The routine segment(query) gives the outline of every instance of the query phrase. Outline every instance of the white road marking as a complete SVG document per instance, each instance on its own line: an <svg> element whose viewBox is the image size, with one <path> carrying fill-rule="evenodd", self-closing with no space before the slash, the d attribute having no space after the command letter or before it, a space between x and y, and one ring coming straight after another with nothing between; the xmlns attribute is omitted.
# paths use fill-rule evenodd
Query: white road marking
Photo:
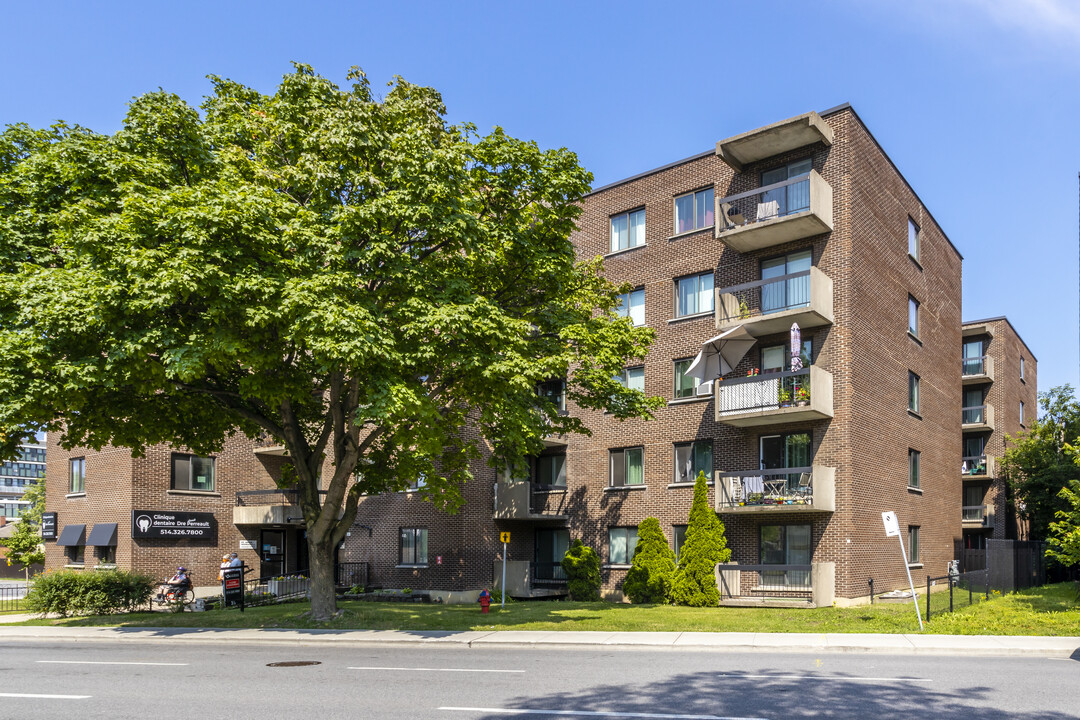
<svg viewBox="0 0 1080 720"><path fill-rule="evenodd" d="M404 667L359 666L357 667L347 667L347 669L354 670L395 671L418 671L441 672L466 672L489 673L524 673L524 670L494 669L447 668Z"/></svg>
<svg viewBox="0 0 1080 720"><path fill-rule="evenodd" d="M190 663L141 662L103 661L85 661L63 660L40 660L36 663L59 664L78 664L101 665L135 665L158 666L186 666Z"/></svg>
<svg viewBox="0 0 1080 720"><path fill-rule="evenodd" d="M13 693L6 693L0 692L0 697L11 698L55 699L86 699L92 697L88 695L69 695L47 694Z"/></svg>
<svg viewBox="0 0 1080 720"><path fill-rule="evenodd" d="M527 709L501 708L463 707L443 706L436 709L443 711L462 711L506 715L572 716L577 717L630 718L643 718L659 720L769 720L765 718L751 717L738 717L707 715L642 713L636 712L561 710Z"/></svg>
<svg viewBox="0 0 1080 720"><path fill-rule="evenodd" d="M801 680L822 681L852 681L875 682L919 682L930 683L932 679L914 678L880 677L857 677L810 675L781 675L759 674L721 674L717 676L722 678L749 679Z"/></svg>

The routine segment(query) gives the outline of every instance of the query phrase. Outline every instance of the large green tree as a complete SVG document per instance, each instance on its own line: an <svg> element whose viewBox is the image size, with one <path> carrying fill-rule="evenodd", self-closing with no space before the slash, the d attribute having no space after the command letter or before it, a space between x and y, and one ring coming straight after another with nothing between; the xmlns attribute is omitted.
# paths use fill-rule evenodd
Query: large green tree
<svg viewBox="0 0 1080 720"><path fill-rule="evenodd" d="M118 445L138 451L161 441L212 453L234 432L283 442L295 467L283 483L297 490L310 548L313 617L324 620L335 613L331 556L355 518L360 494L399 490L423 472L427 497L449 510L460 505L471 462L490 446L497 465L540 451L545 433L587 432L582 423L536 395L537 382L566 377L568 398L579 407L609 411L618 417L647 416L656 402L614 380L629 358L644 356L653 334L616 315L618 289L603 278L599 259L578 262L569 238L591 178L568 150L544 150L496 130L480 137L471 125L449 125L440 94L397 78L379 99L356 68L345 90L298 64L271 96L217 76L200 112L163 90L134 99L120 131L109 136L62 124L44 131L11 126L0 139L0 428L6 454L23 429L39 425L61 434L64 447Z"/></svg>
<svg viewBox="0 0 1080 720"><path fill-rule="evenodd" d="M1067 510L1068 504L1060 493L1071 481L1080 479L1080 470L1070 453L1070 442L1075 443L1080 434L1080 406L1070 385L1063 385L1039 394L1040 417L1031 421L1028 432L1009 438L1009 445L1001 462L1012 492L1014 507L1020 517L1028 522L1030 539L1044 540L1048 537L1050 525L1055 519L1057 512Z"/></svg>

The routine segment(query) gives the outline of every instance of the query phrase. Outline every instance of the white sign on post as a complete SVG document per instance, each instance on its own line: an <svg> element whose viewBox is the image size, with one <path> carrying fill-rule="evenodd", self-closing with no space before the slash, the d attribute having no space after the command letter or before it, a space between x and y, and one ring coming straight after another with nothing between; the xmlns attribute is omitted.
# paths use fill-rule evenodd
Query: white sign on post
<svg viewBox="0 0 1080 720"><path fill-rule="evenodd" d="M918 603L918 598L915 591L905 551L898 521L895 512L890 511L882 512L882 518L887 538L896 536L900 544L901 553L909 582L920 628L921 631L924 628Z"/></svg>

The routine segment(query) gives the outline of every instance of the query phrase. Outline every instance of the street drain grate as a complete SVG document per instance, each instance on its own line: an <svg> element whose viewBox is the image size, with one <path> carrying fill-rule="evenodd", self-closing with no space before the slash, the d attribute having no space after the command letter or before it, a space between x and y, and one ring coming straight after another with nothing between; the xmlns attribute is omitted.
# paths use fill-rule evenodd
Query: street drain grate
<svg viewBox="0 0 1080 720"><path fill-rule="evenodd" d="M321 661L285 661L281 662L267 663L267 667L294 667L309 666L321 664Z"/></svg>

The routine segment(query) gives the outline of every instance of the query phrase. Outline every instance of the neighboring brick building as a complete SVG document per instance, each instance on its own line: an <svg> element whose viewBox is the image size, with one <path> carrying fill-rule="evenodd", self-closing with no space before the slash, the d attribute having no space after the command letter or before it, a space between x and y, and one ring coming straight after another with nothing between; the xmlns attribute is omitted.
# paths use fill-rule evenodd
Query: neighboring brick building
<svg viewBox="0 0 1080 720"><path fill-rule="evenodd" d="M960 558L966 571L985 568L986 539L1026 539L1026 530L1009 501L1009 494L998 463L1008 447L1009 438L1025 431L1037 414L1037 360L1006 317L999 317L963 323L962 377L964 397L962 410L963 550Z"/></svg>
<svg viewBox="0 0 1080 720"><path fill-rule="evenodd" d="M496 582L501 532L509 532L507 589L515 596L564 593L558 561L572 537L581 537L602 555L605 593L617 598L633 550L636 525L654 515L677 548L688 517L694 476L702 469L711 480L710 497L725 523L734 566L722 572L724 588L732 602L832 603L865 599L871 577L877 591L907 585L895 540L884 536L881 512L896 511L913 567L942 576L961 542L961 409L964 387L957 362L961 339L961 256L849 105L808 114L722 141L714 150L598 189L586 197L574 243L581 257L605 256L606 276L632 288L623 305L627 316L656 330L656 341L647 359L626 369L623 382L669 400L650 420L619 421L600 412L578 410L592 437L549 438L546 451L512 479L477 461L462 512L450 517L411 492L365 497L338 560L370 563L372 585L469 593ZM216 462L214 490L169 491L170 451L158 448L142 461L120 452L86 453L86 493L66 493L73 453L49 451L49 509L60 512L60 524L118 523L117 563L145 568L184 562L184 549L206 563L242 542L286 550L261 569L303 567L302 531L288 504L237 492L271 487L283 461L282 451L233 438ZM218 520L218 542L167 547L131 539L131 509L214 511ZM1034 357L1028 353L1030 405L1034 414ZM49 566L61 564L63 551L50 543ZM717 350L733 365L717 375ZM792 323L802 336L792 354ZM702 345L719 334L711 352ZM557 384L543 391L561 397Z"/></svg>

